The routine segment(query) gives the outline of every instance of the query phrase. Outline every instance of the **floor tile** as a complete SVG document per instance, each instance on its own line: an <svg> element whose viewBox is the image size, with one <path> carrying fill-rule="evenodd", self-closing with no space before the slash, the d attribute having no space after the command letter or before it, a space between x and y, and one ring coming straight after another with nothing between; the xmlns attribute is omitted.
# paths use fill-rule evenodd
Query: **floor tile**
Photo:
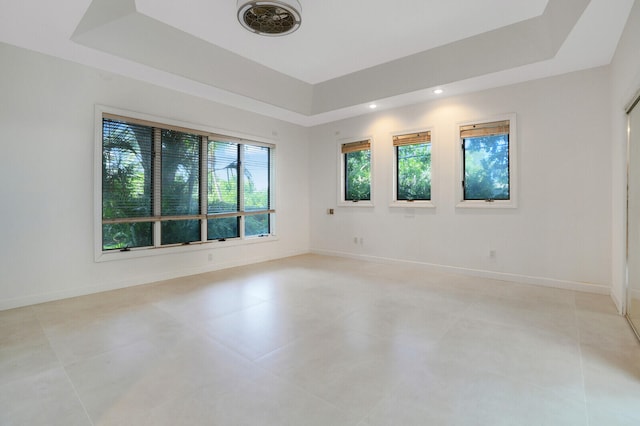
<svg viewBox="0 0 640 426"><path fill-rule="evenodd" d="M330 328L295 342L258 360L257 363L280 377L337 406L350 414L352 419L360 419L386 395L405 374L410 374L414 364L420 360L422 355L417 348L402 340L382 339L366 334L338 328Z"/></svg>
<svg viewBox="0 0 640 426"><path fill-rule="evenodd" d="M206 386L223 389L233 385L239 378L252 379L256 368L235 354L227 350L204 336L191 335L154 341L144 340L70 365L65 368L91 418L97 424L115 424L130 419L142 418L150 410L162 404L194 392Z"/></svg>
<svg viewBox="0 0 640 426"><path fill-rule="evenodd" d="M67 317L60 317L47 323L43 321L43 327L60 361L65 365L130 344L146 337L158 334L171 333L184 327L178 321L169 314L149 305L135 305L133 306L122 306L98 311L94 314L88 311L77 312Z"/></svg>
<svg viewBox="0 0 640 426"><path fill-rule="evenodd" d="M575 310L573 307L562 304L545 303L534 300L507 299L490 295L481 297L470 305L462 314L470 320L477 320L516 327L531 330L544 330L548 332L574 338L578 337L578 329Z"/></svg>
<svg viewBox="0 0 640 426"><path fill-rule="evenodd" d="M629 324L625 318L616 314L588 311L577 311L576 314L580 338L581 343L588 345L599 346L609 350L620 351L633 350L639 347L638 340Z"/></svg>
<svg viewBox="0 0 640 426"><path fill-rule="evenodd" d="M187 293L176 295L154 303L154 305L180 321L191 324L199 324L218 317L263 303L263 299L248 294L238 285L232 282L219 282L211 284L204 284Z"/></svg>
<svg viewBox="0 0 640 426"><path fill-rule="evenodd" d="M304 255L0 312L0 424L125 425L425 425L640 425L640 343L609 297L449 273L417 264L395 264L313 255Z"/></svg>
<svg viewBox="0 0 640 426"><path fill-rule="evenodd" d="M145 424L156 425L176 425L180 424L197 425L253 425L276 426L285 425L298 426L353 425L347 415L336 407L312 395L269 374L263 374L252 380L240 379L230 387L222 390L218 387L207 386L157 407L152 410Z"/></svg>
<svg viewBox="0 0 640 426"><path fill-rule="evenodd" d="M577 311L596 312L614 315L618 315L617 309L613 301L609 295L596 294L583 292L576 292L575 297L575 305Z"/></svg>
<svg viewBox="0 0 640 426"><path fill-rule="evenodd" d="M59 366L58 360L40 324L31 308L20 308L0 312L0 383L6 383L45 371Z"/></svg>
<svg viewBox="0 0 640 426"><path fill-rule="evenodd" d="M327 327L333 321L333 317L326 317L309 310L283 303L264 302L264 303L207 322L202 328L208 335L251 360L261 357L307 335Z"/></svg>
<svg viewBox="0 0 640 426"><path fill-rule="evenodd" d="M429 368L415 374L401 383L372 410L361 424L362 426L395 425L539 425L588 425L583 400L564 400L537 387L494 373L480 371L470 366L463 367L442 362L434 362Z"/></svg>
<svg viewBox="0 0 640 426"><path fill-rule="evenodd" d="M0 387L0 425L58 425L62 426L83 425L92 425L70 382L62 368L54 368L9 383L1 382Z"/></svg>
<svg viewBox="0 0 640 426"><path fill-rule="evenodd" d="M586 400L590 408L595 412L608 412L615 413L623 418L633 419L640 424L640 343L637 348L623 351L619 350L610 350L603 346L582 345L582 352L584 369Z"/></svg>
<svg viewBox="0 0 640 426"><path fill-rule="evenodd" d="M425 347L437 345L438 340L461 318L456 312L445 308L439 308L433 307L429 308L419 307L413 304L402 303L390 300L373 302L349 315L340 319L341 325L346 328L383 338L392 338L396 336L406 334L418 337L425 343Z"/></svg>
<svg viewBox="0 0 640 426"><path fill-rule="evenodd" d="M449 363L464 367L472 366L479 371L486 371L507 376L513 379L537 386L566 399L584 400L584 394L580 347L576 339L548 332L544 330L524 329L487 322L464 319L455 324L442 339L438 348L432 355L436 360L445 360Z"/></svg>

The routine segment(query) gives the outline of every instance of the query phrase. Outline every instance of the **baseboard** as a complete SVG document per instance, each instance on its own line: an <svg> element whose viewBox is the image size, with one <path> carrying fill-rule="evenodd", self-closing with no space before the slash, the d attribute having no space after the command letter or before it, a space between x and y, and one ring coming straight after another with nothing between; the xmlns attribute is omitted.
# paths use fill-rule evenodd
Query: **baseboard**
<svg viewBox="0 0 640 426"><path fill-rule="evenodd" d="M74 288L65 290L9 299L0 300L0 311L43 303L58 300L115 290L137 286L165 280L194 275L237 267L255 264L310 253L306 250L297 250L276 254L278 255L268 255L251 258L244 258L205 266L193 268L184 268L170 273L150 274L143 277L138 277L134 279L99 285L86 286L79 288Z"/></svg>
<svg viewBox="0 0 640 426"><path fill-rule="evenodd" d="M330 250L316 249L311 249L310 252L314 254L333 256L356 259L381 263L418 265L436 270L466 275L512 282L556 288L577 291L607 295L611 295L611 287L604 285L541 277L474 269L415 261L358 254Z"/></svg>
<svg viewBox="0 0 640 426"><path fill-rule="evenodd" d="M614 290L613 292L613 288L610 293L610 296L614 303L619 314L624 315L625 313L625 309L624 305L621 300L619 300L618 296Z"/></svg>

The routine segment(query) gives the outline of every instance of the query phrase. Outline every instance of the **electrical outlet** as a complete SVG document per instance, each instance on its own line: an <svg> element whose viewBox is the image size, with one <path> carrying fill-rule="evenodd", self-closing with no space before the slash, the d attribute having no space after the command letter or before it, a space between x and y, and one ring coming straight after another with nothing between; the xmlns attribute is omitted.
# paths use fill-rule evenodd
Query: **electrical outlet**
<svg viewBox="0 0 640 426"><path fill-rule="evenodd" d="M333 215L334 213L334 209L332 208L328 208L327 210L327 214L329 215Z"/></svg>
<svg viewBox="0 0 640 426"><path fill-rule="evenodd" d="M495 259L496 257L496 250L492 249L490 250L489 251L489 258L491 259Z"/></svg>
<svg viewBox="0 0 640 426"><path fill-rule="evenodd" d="M211 262L213 260L213 256L210 252L208 255L208 261Z"/></svg>
<svg viewBox="0 0 640 426"><path fill-rule="evenodd" d="M358 237L353 237L353 240L354 244L358 244Z"/></svg>

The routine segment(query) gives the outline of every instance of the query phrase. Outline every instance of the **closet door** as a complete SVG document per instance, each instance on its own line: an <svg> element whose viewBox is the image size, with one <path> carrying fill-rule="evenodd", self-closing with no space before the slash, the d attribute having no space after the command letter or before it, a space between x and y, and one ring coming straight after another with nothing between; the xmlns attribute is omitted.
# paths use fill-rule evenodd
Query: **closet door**
<svg viewBox="0 0 640 426"><path fill-rule="evenodd" d="M628 273L627 296L627 317L640 337L640 103L636 104L628 113L629 133L629 141L628 150L629 154L628 173L628 201L627 220L628 224L627 231L627 263Z"/></svg>

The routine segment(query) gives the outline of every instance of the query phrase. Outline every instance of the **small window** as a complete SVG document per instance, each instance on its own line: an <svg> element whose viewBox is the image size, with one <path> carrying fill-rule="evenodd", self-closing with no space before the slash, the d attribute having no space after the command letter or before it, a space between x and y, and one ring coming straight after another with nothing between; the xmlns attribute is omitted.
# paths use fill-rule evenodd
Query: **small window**
<svg viewBox="0 0 640 426"><path fill-rule="evenodd" d="M461 169L462 175L461 194L459 207L471 206L476 207L515 207L515 131L515 118L511 118L504 120L482 122L460 125L459 130L461 145Z"/></svg>
<svg viewBox="0 0 640 426"><path fill-rule="evenodd" d="M371 143L369 139L341 144L341 192L341 204L350 204L364 202L364 205L371 205L372 198L371 193L372 184L371 173L371 166L372 162L371 153Z"/></svg>
<svg viewBox="0 0 640 426"><path fill-rule="evenodd" d="M407 204L426 206L433 206L430 202L432 197L431 182L432 177L431 158L431 131L425 131L416 133L393 136L393 142L395 162L394 167L394 205L408 206Z"/></svg>

